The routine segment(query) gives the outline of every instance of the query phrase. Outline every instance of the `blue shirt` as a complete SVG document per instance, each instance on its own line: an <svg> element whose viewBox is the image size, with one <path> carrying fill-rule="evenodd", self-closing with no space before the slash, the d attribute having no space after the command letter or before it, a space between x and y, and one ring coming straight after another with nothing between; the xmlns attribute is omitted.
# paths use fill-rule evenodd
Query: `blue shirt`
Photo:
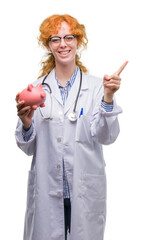
<svg viewBox="0 0 143 240"><path fill-rule="evenodd" d="M79 72L79 67L76 67L76 71L75 69L74 73L70 79L66 82L66 86L64 87L59 83L55 73L55 79L57 82L58 87L59 87L63 103L64 106L66 100L67 100L69 92L75 81L77 74L78 70ZM64 158L63 161L63 194L64 198L70 198L70 193L69 189L68 180L66 173L65 165L64 162ZM26 131L23 129L22 133L24 141L28 141L30 138L33 132L33 123L28 131ZM111 112L113 109L113 104L107 104L102 101L101 102L101 107L107 112ZM55 69L53 70L55 71Z"/></svg>
<svg viewBox="0 0 143 240"><path fill-rule="evenodd" d="M79 72L79 67L76 67L76 71L75 69L74 73L70 79L70 81L69 79L66 83L66 86L64 87L59 83L57 78L56 76L56 72L55 74L55 78L57 82L58 86L60 90L63 103L64 106L65 104L65 102L68 96L70 90L72 86L73 85L77 75L78 70Z"/></svg>

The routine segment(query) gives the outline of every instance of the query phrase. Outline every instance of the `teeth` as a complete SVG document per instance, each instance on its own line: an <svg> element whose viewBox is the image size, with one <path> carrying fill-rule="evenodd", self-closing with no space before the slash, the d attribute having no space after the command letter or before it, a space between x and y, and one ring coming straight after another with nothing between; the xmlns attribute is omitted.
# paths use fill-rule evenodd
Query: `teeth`
<svg viewBox="0 0 143 240"><path fill-rule="evenodd" d="M60 54L65 55L69 53L71 51L65 51L63 52L59 52Z"/></svg>

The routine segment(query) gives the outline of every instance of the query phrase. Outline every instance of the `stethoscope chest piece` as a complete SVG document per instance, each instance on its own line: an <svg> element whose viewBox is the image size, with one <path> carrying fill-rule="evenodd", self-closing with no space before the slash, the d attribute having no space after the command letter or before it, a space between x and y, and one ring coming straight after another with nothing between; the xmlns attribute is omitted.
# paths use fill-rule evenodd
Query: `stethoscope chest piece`
<svg viewBox="0 0 143 240"><path fill-rule="evenodd" d="M75 112L71 112L70 114L69 112L68 119L73 122L77 121L77 117Z"/></svg>

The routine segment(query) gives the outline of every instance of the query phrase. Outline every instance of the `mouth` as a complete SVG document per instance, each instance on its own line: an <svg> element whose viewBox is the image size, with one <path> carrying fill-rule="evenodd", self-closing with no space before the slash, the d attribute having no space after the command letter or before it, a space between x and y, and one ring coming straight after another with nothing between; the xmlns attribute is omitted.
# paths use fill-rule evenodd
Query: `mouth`
<svg viewBox="0 0 143 240"><path fill-rule="evenodd" d="M59 51L57 52L61 55L65 55L69 54L71 50L65 50L63 51Z"/></svg>

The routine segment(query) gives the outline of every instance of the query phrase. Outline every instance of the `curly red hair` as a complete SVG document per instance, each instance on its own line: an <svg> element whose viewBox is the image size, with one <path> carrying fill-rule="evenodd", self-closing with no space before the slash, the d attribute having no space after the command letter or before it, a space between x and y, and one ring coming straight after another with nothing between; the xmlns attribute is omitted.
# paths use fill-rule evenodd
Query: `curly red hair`
<svg viewBox="0 0 143 240"><path fill-rule="evenodd" d="M78 35L77 42L78 49L79 48L86 48L88 41L85 30L85 26L83 24L79 24L76 18L73 17L69 15L65 14L66 15L53 15L45 19L40 26L39 31L40 29L40 35L38 39L40 45L44 46L42 47L47 47L47 39L51 37L54 32L55 35L58 31L59 26L60 27L62 22L66 22L70 27L71 34L75 34ZM48 53L48 59L47 59L44 61L42 63L41 75L38 77L41 77L49 73L55 66L55 61L54 57L52 53ZM80 67L83 72L87 72L87 70L85 66L84 67L80 61L80 55L79 57L76 53L76 65Z"/></svg>

